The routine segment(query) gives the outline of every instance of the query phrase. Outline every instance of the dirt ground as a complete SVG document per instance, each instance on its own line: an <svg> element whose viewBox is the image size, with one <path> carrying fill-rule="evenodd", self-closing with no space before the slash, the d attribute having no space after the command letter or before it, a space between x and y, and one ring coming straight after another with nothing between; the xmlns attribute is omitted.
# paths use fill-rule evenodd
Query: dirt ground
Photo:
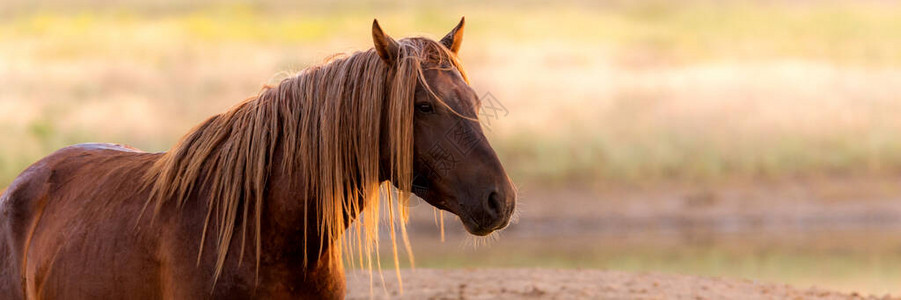
<svg viewBox="0 0 901 300"><path fill-rule="evenodd" d="M596 192L574 189L545 190L524 188L521 192L519 220L486 246L472 247L472 239L453 216L446 216L447 242L441 242L431 207L423 203L413 208L409 229L418 269L403 272L404 292L400 299L848 299L899 299L897 266L901 266L901 199L900 178L848 178L747 184L724 187L676 186L669 188L600 189ZM350 272L348 276L349 299L370 298L368 274ZM376 299L396 298L398 290L392 263L385 262L386 293L378 279L374 285ZM887 292L897 298L884 297ZM390 254L390 247L381 251Z"/></svg>
<svg viewBox="0 0 901 300"><path fill-rule="evenodd" d="M760 283L749 280L702 277L654 273L635 273L615 271L586 270L520 269L417 269L402 270L403 294L399 294L398 283L393 269L383 273L385 283L384 288L378 274L374 274L373 291L370 295L369 274L360 271L348 273L348 299L369 299L371 295L376 299L901 299L896 297L841 293L817 288L802 289L783 284Z"/></svg>

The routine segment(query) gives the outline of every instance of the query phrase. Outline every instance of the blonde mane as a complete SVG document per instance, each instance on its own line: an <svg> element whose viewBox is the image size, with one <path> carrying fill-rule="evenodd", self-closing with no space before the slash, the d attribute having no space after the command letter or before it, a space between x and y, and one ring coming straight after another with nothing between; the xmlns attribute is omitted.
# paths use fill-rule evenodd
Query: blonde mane
<svg viewBox="0 0 901 300"><path fill-rule="evenodd" d="M464 73L454 54L437 42L424 38L399 39L399 55L393 66L387 66L373 49L334 58L320 65L310 67L272 87L264 87L258 95L248 99L226 112L210 118L194 129L152 166L144 179L151 193L145 208L153 205L155 217L164 205L170 202L180 208L188 201L209 200L198 259L199 263L206 239L215 237L217 260L214 279L220 277L231 242L240 242L241 259L246 245L253 241L258 273L261 252L260 227L270 174L277 170L304 183L305 190L297 191L298 202L303 201L305 215L318 218L323 243L304 247L319 247L321 255L325 243L334 248L332 261L342 265L342 252L350 252L350 258L373 269L372 251L377 251L380 208L385 207L395 258L397 264L397 247L395 232L399 231L409 251L404 224L407 218L406 206L411 191L413 155L413 103L416 84L420 82L428 87L423 76L424 65L451 66ZM382 185L379 180L380 143L387 143L391 156L390 177L398 190L392 191L388 183ZM311 200L317 202L318 211L306 212ZM380 141L382 127L387 129L388 141ZM386 111L389 124L380 124L382 111ZM208 197L196 198L202 186ZM304 257L304 263L314 262L316 257ZM345 231L353 232L352 237L344 239ZM281 163L276 165L277 152Z"/></svg>

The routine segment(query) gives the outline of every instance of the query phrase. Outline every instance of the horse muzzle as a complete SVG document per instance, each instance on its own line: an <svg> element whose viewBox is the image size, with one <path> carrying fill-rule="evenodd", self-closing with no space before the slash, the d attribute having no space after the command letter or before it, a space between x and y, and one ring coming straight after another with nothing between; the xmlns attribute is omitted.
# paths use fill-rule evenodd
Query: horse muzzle
<svg viewBox="0 0 901 300"><path fill-rule="evenodd" d="M515 196L507 193L492 190L479 200L474 202L479 203L476 205L472 205L466 214L460 216L466 230L473 235L484 236L501 229L505 228L509 223L515 207Z"/></svg>

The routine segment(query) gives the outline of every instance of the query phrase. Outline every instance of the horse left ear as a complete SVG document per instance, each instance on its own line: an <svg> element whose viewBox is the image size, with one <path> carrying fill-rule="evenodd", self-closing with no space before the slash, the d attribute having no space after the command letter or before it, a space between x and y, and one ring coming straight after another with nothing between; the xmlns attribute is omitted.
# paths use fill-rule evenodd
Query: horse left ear
<svg viewBox="0 0 901 300"><path fill-rule="evenodd" d="M372 27L372 32L374 47L381 59L389 65L393 65L399 52L399 47L397 42L392 38L383 32L383 31L375 18Z"/></svg>
<svg viewBox="0 0 901 300"><path fill-rule="evenodd" d="M451 30L447 35L440 40L441 44L442 44L452 52L455 54L458 53L460 47L462 43L463 30L465 23L465 17L462 17L458 25Z"/></svg>

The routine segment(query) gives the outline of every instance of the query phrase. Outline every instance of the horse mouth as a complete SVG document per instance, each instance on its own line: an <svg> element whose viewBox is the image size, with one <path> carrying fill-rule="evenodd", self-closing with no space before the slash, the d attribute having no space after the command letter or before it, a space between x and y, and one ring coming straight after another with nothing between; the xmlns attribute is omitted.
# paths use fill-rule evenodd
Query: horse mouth
<svg viewBox="0 0 901 300"><path fill-rule="evenodd" d="M474 216L472 216L458 205L448 205L447 199L435 194L431 189L431 185L426 176L415 175L411 185L411 192L428 202L436 208L450 212L458 216L466 231L477 236L485 236L490 234L495 231L505 228L509 222L510 217L504 216L488 220Z"/></svg>
<svg viewBox="0 0 901 300"><path fill-rule="evenodd" d="M459 215L462 224L466 231L473 235L480 236L485 236L490 234L496 231L501 230L505 228L509 225L509 218L502 218L494 220L487 224L480 222L475 221L472 217L469 216Z"/></svg>
<svg viewBox="0 0 901 300"><path fill-rule="evenodd" d="M500 230L506 227L506 223L499 226L485 226L473 221L467 221L466 219L460 218L463 224L466 231L473 235L480 236L485 236L490 234L498 230Z"/></svg>

